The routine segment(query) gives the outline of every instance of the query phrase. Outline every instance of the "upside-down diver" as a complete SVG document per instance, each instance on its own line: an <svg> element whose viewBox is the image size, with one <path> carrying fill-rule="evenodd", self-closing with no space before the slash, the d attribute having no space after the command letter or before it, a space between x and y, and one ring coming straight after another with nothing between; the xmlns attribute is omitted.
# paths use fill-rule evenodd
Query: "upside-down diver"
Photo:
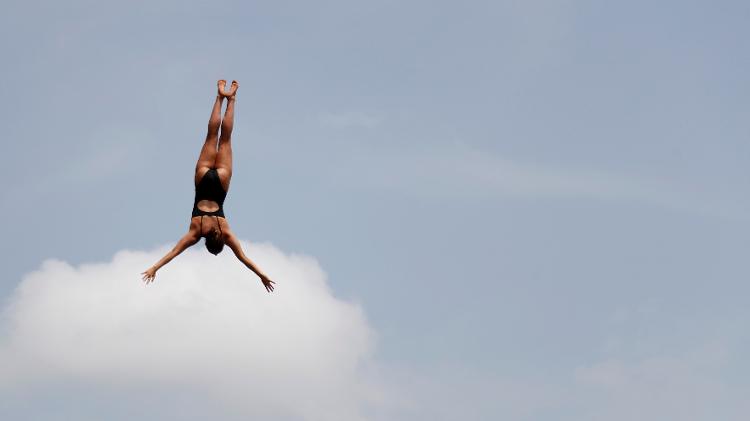
<svg viewBox="0 0 750 421"><path fill-rule="evenodd" d="M228 191L232 173L232 159L231 136L233 125L236 94L239 84L233 80L229 92L225 92L226 80L218 80L218 91L208 125L208 132L197 162L195 172L195 196L189 230L166 255L151 267L142 273L144 282L148 284L154 280L158 270L186 249L198 242L201 238L205 238L205 245L209 252L216 255L222 251L225 244L229 246L239 260L259 277L268 292L274 291L274 281L270 280L245 254L237 238L230 229L222 207ZM223 121L220 114L224 98L228 99Z"/></svg>

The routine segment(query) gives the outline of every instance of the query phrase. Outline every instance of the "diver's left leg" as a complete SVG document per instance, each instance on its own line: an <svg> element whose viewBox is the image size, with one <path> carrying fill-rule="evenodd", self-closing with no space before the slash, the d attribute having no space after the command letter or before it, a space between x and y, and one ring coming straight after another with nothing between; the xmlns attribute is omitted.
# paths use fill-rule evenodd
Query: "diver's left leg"
<svg viewBox="0 0 750 421"><path fill-rule="evenodd" d="M235 98L235 94L238 87L238 83L233 81L227 100L227 104L223 120L222 119L221 127L218 150L215 167L226 192L228 190L232 174L232 155L231 138L233 127Z"/></svg>

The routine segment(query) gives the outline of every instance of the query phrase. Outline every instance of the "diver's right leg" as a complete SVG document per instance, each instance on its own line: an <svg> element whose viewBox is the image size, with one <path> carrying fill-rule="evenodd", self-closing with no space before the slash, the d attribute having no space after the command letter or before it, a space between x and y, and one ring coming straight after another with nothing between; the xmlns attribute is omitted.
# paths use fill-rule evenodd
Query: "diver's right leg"
<svg viewBox="0 0 750 421"><path fill-rule="evenodd" d="M226 84L226 80L219 80L217 83L219 91L216 98L208 124L208 129L205 141L200 153L196 166L195 175L195 183L198 183L207 170L214 167L217 153L217 146L219 135L219 131L221 124L221 112L224 88Z"/></svg>

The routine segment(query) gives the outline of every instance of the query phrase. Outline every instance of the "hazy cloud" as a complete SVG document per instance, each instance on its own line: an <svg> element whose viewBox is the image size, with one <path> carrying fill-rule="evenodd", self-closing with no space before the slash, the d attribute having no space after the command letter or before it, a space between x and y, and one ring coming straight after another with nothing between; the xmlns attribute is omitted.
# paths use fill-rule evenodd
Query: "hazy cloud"
<svg viewBox="0 0 750 421"><path fill-rule="evenodd" d="M580 367L575 372L576 405L583 419L597 420L601 419L618 420L659 420L663 419L704 420L713 419L740 420L739 414L746 414L750 407L745 398L748 392L747 388L729 381L727 370L731 364L733 348L721 343L706 343L698 347L677 353L664 353L637 359L615 358Z"/></svg>

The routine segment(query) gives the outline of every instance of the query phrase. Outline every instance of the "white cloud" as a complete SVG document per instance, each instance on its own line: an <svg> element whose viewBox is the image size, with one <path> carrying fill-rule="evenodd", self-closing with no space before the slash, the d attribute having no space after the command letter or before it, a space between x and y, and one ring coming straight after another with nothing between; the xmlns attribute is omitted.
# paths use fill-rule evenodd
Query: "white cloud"
<svg viewBox="0 0 750 421"><path fill-rule="evenodd" d="M614 355L604 361L585 363L578 367L561 367L552 375L530 370L502 376L467 366L444 366L432 360L421 368L377 366L372 357L374 335L358 305L334 298L318 263L310 257L284 254L271 245L244 244L250 255L279 283L276 292L267 294L256 277L226 252L216 258L202 250L189 250L161 271L153 285L144 286L138 274L167 250L118 252L110 262L74 266L52 259L24 278L5 306L0 333L0 417L11 418L31 407L30 419L124 419L161 420L176 419L357 420L550 419L611 420L718 419L738 420L749 411L746 382L735 383L729 375L736 353L730 340L704 340L693 349L651 353L649 357L631 358ZM35 413L49 407L49 399L67 402L54 417ZM119 408L144 408L141 413L113 416ZM102 403L99 408L85 408L93 395ZM26 401L21 407L9 401Z"/></svg>
<svg viewBox="0 0 750 421"><path fill-rule="evenodd" d="M189 250L159 272L154 284L144 286L138 274L164 254L166 247L147 252L121 251L110 262L75 266L56 260L46 261L39 270L25 276L5 307L0 344L0 390L33 399L35 390L54 384L83 384L91 390L123 387L133 389L162 385L164 390L197 391L223 411L249 419L361 420L364 407L381 392L366 374L373 346L373 333L358 305L335 298L326 284L326 276L314 259L300 255L286 255L270 245L245 244L246 251L279 283L275 292L268 295L255 275L240 264L228 251L215 257L202 250Z"/></svg>

